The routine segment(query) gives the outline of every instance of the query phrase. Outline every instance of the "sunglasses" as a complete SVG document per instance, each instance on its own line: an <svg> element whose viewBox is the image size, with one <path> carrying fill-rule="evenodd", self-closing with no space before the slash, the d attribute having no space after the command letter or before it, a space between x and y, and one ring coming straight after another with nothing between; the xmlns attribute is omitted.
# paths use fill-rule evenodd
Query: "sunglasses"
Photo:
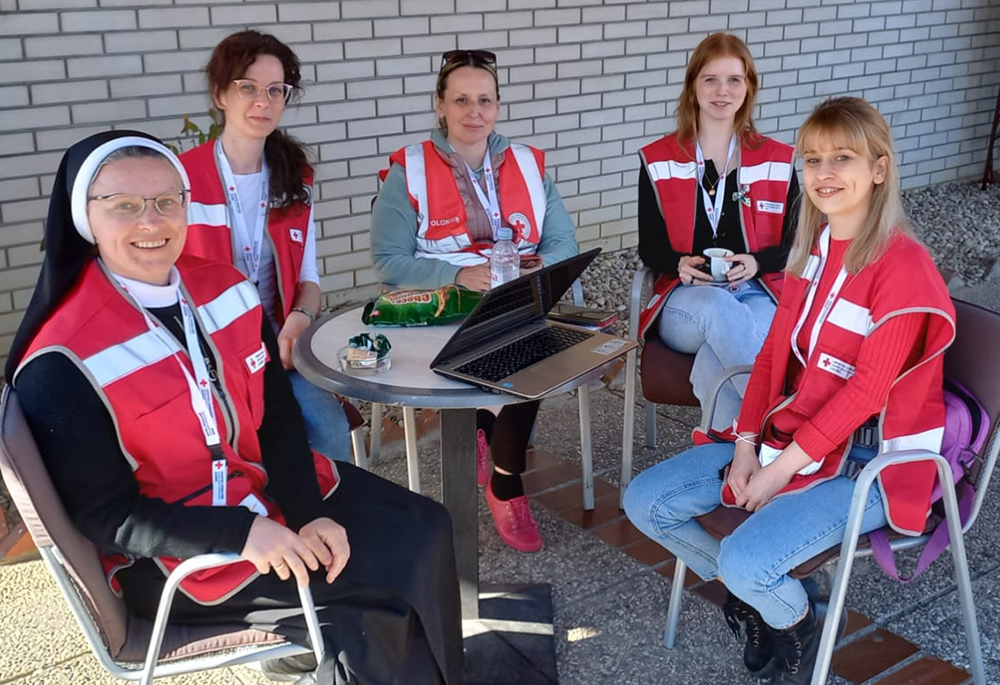
<svg viewBox="0 0 1000 685"><path fill-rule="evenodd" d="M496 65L496 57L495 53L484 50L452 50L444 53L443 56L442 67L447 64L452 63L470 61L481 64Z"/></svg>

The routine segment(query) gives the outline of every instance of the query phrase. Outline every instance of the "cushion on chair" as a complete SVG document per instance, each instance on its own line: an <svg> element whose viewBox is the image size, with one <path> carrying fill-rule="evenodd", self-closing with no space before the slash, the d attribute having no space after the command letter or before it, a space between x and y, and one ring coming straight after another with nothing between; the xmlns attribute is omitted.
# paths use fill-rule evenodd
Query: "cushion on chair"
<svg viewBox="0 0 1000 685"><path fill-rule="evenodd" d="M263 631L245 628L241 626L202 626L168 625L160 651L159 661L166 662L187 659L249 646L281 645L286 641L279 635ZM128 636L126 642L115 656L116 661L123 663L144 663L146 656L146 652L152 631L152 622L130 616Z"/></svg>
<svg viewBox="0 0 1000 685"><path fill-rule="evenodd" d="M699 406L699 401L695 396L689 380L694 360L694 355L679 353L672 350L661 341L654 330L646 338L641 355L641 371L640 375L643 397L653 403L686 406Z"/></svg>

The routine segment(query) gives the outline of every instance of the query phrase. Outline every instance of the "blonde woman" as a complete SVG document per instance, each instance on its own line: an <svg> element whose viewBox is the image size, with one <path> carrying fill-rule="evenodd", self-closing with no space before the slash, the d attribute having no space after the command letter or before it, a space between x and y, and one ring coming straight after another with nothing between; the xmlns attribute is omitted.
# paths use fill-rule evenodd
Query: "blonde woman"
<svg viewBox="0 0 1000 685"><path fill-rule="evenodd" d="M865 461L897 444L939 452L945 415L942 393L943 353L954 337L954 310L945 286L925 248L914 238L903 212L890 132L885 119L863 99L842 96L822 103L805 122L798 135L797 150L803 160L805 193L783 293L767 338L755 363L739 417L736 443L698 446L652 467L635 479L625 494L626 513L636 526L686 562L702 579L722 579L731 593L725 607L730 624L746 623L745 665L758 673L774 663L773 682L808 683L815 663L824 612L823 601L809 597L802 583L786 574L796 565L841 542L854 485L844 473L848 461ZM862 533L888 525L900 533L918 535L924 528L935 471L933 464L919 462L887 468L868 497ZM693 519L721 505L753 511L753 515L720 544ZM870 421L878 426L879 438L866 444L855 431Z"/></svg>

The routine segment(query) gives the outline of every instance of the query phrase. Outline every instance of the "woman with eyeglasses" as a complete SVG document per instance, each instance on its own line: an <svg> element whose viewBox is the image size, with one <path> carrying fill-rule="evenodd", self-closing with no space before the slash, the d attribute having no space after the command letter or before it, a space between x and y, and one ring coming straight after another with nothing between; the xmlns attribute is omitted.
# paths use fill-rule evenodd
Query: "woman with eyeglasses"
<svg viewBox="0 0 1000 685"><path fill-rule="evenodd" d="M574 226L550 177L545 172L543 151L513 142L494 130L501 111L495 54L484 50L455 50L444 53L436 84L435 109L439 124L426 141L400 149L390 157L390 166L372 210L371 251L376 275L387 288L436 288L452 283L483 292L491 286L489 254L502 228L510 228L521 257L521 275L578 254ZM525 469L526 451L538 409L538 402L528 402L504 407L497 416L482 408L477 413L477 469L480 485L486 485L486 497L500 537L513 548L527 553L542 550L543 542L525 497L521 476ZM491 475L487 461L491 452L495 466Z"/></svg>
<svg viewBox="0 0 1000 685"><path fill-rule="evenodd" d="M793 164L793 147L758 134L751 119L759 79L748 47L736 36L715 32L697 46L689 62L676 112L678 130L641 148L638 193L638 253L644 264L658 274L653 293L640 317L640 339L649 329L674 351L696 355L690 377L694 393L704 408L723 369L752 363L767 333L783 283L783 270L794 235L795 211L799 190ZM699 443L714 439L733 439L731 424L738 413L747 378L739 376L721 387L709 436L696 431L694 437ZM705 250L720 249L729 270L714 277Z"/></svg>
<svg viewBox="0 0 1000 685"><path fill-rule="evenodd" d="M180 155L193 184L185 253L235 265L256 285L263 307L277 334L280 356L302 411L311 446L329 458L342 461L350 458L348 421L337 398L308 382L295 370L291 352L298 338L321 311L321 295L316 259L316 232L311 203L313 172L302 144L277 128L287 103L300 89L300 62L292 50L273 36L248 29L225 38L214 50L205 69L212 101L225 120L221 136Z"/></svg>
<svg viewBox="0 0 1000 685"><path fill-rule="evenodd" d="M187 231L186 208L189 181L180 160L156 139L132 130L94 134L67 150L56 176L46 224L46 252L38 283L10 351L5 372L13 386L60 499L81 533L97 547L112 590L120 593L132 613L153 621L166 577L183 559L210 552L238 553L242 560L187 576L173 600L170 623L243 625L277 633L303 645L309 640L295 582L311 587L327 651L321 665L310 655L264 663L264 672L305 684L458 685L463 667L459 599L450 518L443 506L352 465L330 461L309 447L272 329L252 285L233 267L181 254Z"/></svg>

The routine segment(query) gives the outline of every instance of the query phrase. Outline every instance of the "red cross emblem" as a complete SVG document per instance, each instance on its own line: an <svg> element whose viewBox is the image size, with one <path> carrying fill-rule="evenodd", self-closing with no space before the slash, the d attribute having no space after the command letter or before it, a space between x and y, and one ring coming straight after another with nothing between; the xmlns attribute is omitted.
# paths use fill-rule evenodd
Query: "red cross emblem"
<svg viewBox="0 0 1000 685"><path fill-rule="evenodd" d="M203 387L201 388L207 387L208 382L204 379L203 378L200 382L200 385Z"/></svg>
<svg viewBox="0 0 1000 685"><path fill-rule="evenodd" d="M515 220L515 222L511 226L519 232L523 231L523 230L525 226L524 222L523 222L519 220Z"/></svg>
<svg viewBox="0 0 1000 685"><path fill-rule="evenodd" d="M828 358L824 359L823 359L822 363L825 367L829 367L831 363L831 360Z"/></svg>
<svg viewBox="0 0 1000 685"><path fill-rule="evenodd" d="M230 186L229 189L230 192L234 192L235 191L235 187L234 186Z"/></svg>

